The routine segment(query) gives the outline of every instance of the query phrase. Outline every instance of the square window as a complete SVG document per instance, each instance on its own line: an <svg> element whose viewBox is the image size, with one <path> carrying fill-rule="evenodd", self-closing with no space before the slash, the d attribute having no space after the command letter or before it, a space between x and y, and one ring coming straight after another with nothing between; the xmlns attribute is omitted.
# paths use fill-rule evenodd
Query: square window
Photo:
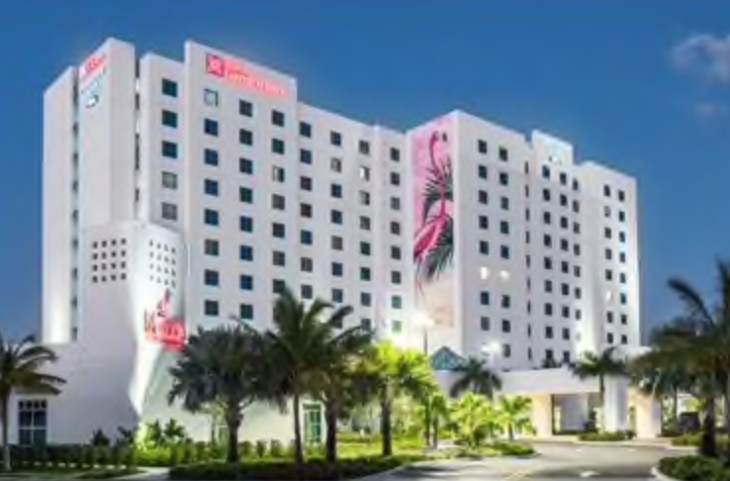
<svg viewBox="0 0 730 481"><path fill-rule="evenodd" d="M485 331L489 331L491 327L490 318L488 317L481 317L480 320L480 324L481 330Z"/></svg>
<svg viewBox="0 0 730 481"><path fill-rule="evenodd" d="M219 275L218 271L210 270L204 270L204 282L206 286L216 287L219 286Z"/></svg>
<svg viewBox="0 0 730 481"><path fill-rule="evenodd" d="M343 196L342 190L342 186L339 184L334 183L332 184L331 185L331 196L334 198L342 198Z"/></svg>
<svg viewBox="0 0 730 481"><path fill-rule="evenodd" d="M161 87L163 95L171 97L178 97L178 87L177 83L171 80L163 78L162 81Z"/></svg>
<svg viewBox="0 0 730 481"><path fill-rule="evenodd" d="M342 263L337 262L333 262L331 266L331 274L336 277L342 277L344 269Z"/></svg>
<svg viewBox="0 0 730 481"><path fill-rule="evenodd" d="M396 309L401 309L402 307L402 300L401 296L391 296L391 308Z"/></svg>
<svg viewBox="0 0 730 481"><path fill-rule="evenodd" d="M361 267L360 270L360 280L363 281L369 282L371 279L371 272L370 268L366 267Z"/></svg>
<svg viewBox="0 0 730 481"><path fill-rule="evenodd" d="M219 166L219 155L217 151L212 149L206 148L204 151L204 164L212 166Z"/></svg>
<svg viewBox="0 0 730 481"><path fill-rule="evenodd" d="M252 117L253 115L253 104L250 102L243 100L239 100L239 112L240 114L248 117Z"/></svg>
<svg viewBox="0 0 730 481"><path fill-rule="evenodd" d="M358 143L358 150L360 154L365 155L369 155L370 153L370 143L364 140L360 140Z"/></svg>
<svg viewBox="0 0 730 481"><path fill-rule="evenodd" d="M401 228L399 223L397 222L391 222L390 225L390 233L393 235L400 235L401 233Z"/></svg>
<svg viewBox="0 0 730 481"><path fill-rule="evenodd" d="M178 124L178 117L176 113L171 111L166 110L162 110L162 125L173 128L177 128Z"/></svg>
<svg viewBox="0 0 730 481"><path fill-rule="evenodd" d="M250 203L253 203L253 190L249 188L245 187L239 187L239 198L240 202L252 204Z"/></svg>
<svg viewBox="0 0 730 481"><path fill-rule="evenodd" d="M274 251L272 254L272 262L274 266L280 267L284 267L286 264L286 255L284 252L278 251Z"/></svg>
<svg viewBox="0 0 730 481"><path fill-rule="evenodd" d="M509 185L509 174L506 172L500 172L499 175L499 181L500 185L505 186Z"/></svg>
<svg viewBox="0 0 730 481"><path fill-rule="evenodd" d="M478 140L477 141L477 149L480 154L486 154L488 150L488 145L486 141L481 139L480 139Z"/></svg>
<svg viewBox="0 0 730 481"><path fill-rule="evenodd" d="M300 162L304 164L312 164L312 153L310 150L304 149L300 149Z"/></svg>
<svg viewBox="0 0 730 481"><path fill-rule="evenodd" d="M282 239L286 237L286 232L285 225L280 223L273 223L272 226L272 233L273 237L278 238L282 238Z"/></svg>
<svg viewBox="0 0 730 481"><path fill-rule="evenodd" d="M309 204L305 203L301 203L300 206L300 216L304 218L311 218L312 216L312 206Z"/></svg>
<svg viewBox="0 0 730 481"><path fill-rule="evenodd" d="M286 204L286 200L284 196L277 194L272 194L271 201L272 208L275 210L279 210L281 211L285 210Z"/></svg>
<svg viewBox="0 0 730 481"><path fill-rule="evenodd" d="M249 233L253 232L254 225L253 220L254 219L248 216L240 216L239 219L239 230L243 232L247 232Z"/></svg>
<svg viewBox="0 0 730 481"><path fill-rule="evenodd" d="M300 189L304 191L312 191L312 187L313 183L311 177L301 176L300 179Z"/></svg>
<svg viewBox="0 0 730 481"><path fill-rule="evenodd" d="M300 240L301 244L306 245L312 245L313 243L313 234L311 231L307 230L301 230L300 233Z"/></svg>
<svg viewBox="0 0 730 481"><path fill-rule="evenodd" d="M204 89L204 104L213 107L218 107L219 101L218 92L214 90L210 89Z"/></svg>
<svg viewBox="0 0 730 481"><path fill-rule="evenodd" d="M240 129L239 132L239 143L244 144L242 145L252 146L254 141L253 136L253 132L246 129Z"/></svg>
<svg viewBox="0 0 730 481"><path fill-rule="evenodd" d="M177 190L178 186L178 179L177 174L170 172L162 172L162 187L168 189L173 190Z"/></svg>
<svg viewBox="0 0 730 481"><path fill-rule="evenodd" d="M205 239L204 244L204 253L209 256L218 257L220 252L219 241L210 239Z"/></svg>
<svg viewBox="0 0 730 481"><path fill-rule="evenodd" d="M336 210L332 210L331 213L331 222L334 224L338 225L342 225L343 223L343 215L341 211Z"/></svg>
<svg viewBox="0 0 730 481"><path fill-rule="evenodd" d="M286 289L286 283L284 280L280 279L273 279L272 282L272 292L279 295L283 293Z"/></svg>
<svg viewBox="0 0 730 481"><path fill-rule="evenodd" d="M400 248L396 246L391 246L391 258L395 260L401 260L402 256L402 252Z"/></svg>
<svg viewBox="0 0 730 481"><path fill-rule="evenodd" d="M249 174L253 174L253 163L250 159L244 158L239 158L239 171L240 173Z"/></svg>
<svg viewBox="0 0 730 481"><path fill-rule="evenodd" d="M248 245L240 245L239 248L239 259L245 261L252 261L253 259L253 247L252 247Z"/></svg>
<svg viewBox="0 0 730 481"><path fill-rule="evenodd" d="M391 172L390 175L390 184L395 186L399 186L400 184L400 176L399 174L395 172Z"/></svg>
<svg viewBox="0 0 730 481"><path fill-rule="evenodd" d="M271 116L271 120L272 124L276 126L283 127L285 126L285 114L282 112L276 110L272 110Z"/></svg>
<svg viewBox="0 0 730 481"><path fill-rule="evenodd" d="M344 302L344 293L342 289L337 288L333 288L331 294L332 302L336 303L340 303Z"/></svg>
<svg viewBox="0 0 730 481"><path fill-rule="evenodd" d="M391 283L396 285L400 285L402 282L402 276L401 272L397 271L392 271L391 274Z"/></svg>
<svg viewBox="0 0 730 481"><path fill-rule="evenodd" d="M219 305L218 301L210 300L204 300L204 314L207 316L219 316Z"/></svg>
<svg viewBox="0 0 730 481"><path fill-rule="evenodd" d="M342 237L338 236L332 236L331 239L331 248L334 250L338 251L342 251L344 247L344 242Z"/></svg>
<svg viewBox="0 0 730 481"><path fill-rule="evenodd" d="M271 146L272 152L281 155L285 154L285 144L283 140L274 138L272 141Z"/></svg>
<svg viewBox="0 0 730 481"><path fill-rule="evenodd" d="M313 289L311 285L302 284L301 289L301 297L304 299L312 299L314 296Z"/></svg>
<svg viewBox="0 0 730 481"><path fill-rule="evenodd" d="M330 159L330 168L333 172L340 173L342 172L342 160L338 158L334 157Z"/></svg>
<svg viewBox="0 0 730 481"><path fill-rule="evenodd" d="M487 166L483 165L478 165L478 174L479 178L486 180L488 177L488 171Z"/></svg>
<svg viewBox="0 0 730 481"><path fill-rule="evenodd" d="M272 181L281 183L285 182L285 169L281 167L277 166L272 166Z"/></svg>
<svg viewBox="0 0 730 481"><path fill-rule="evenodd" d="M304 122L300 122L299 127L299 134L303 137L311 138L312 134L312 129L311 124Z"/></svg>
<svg viewBox="0 0 730 481"><path fill-rule="evenodd" d="M169 203L162 203L161 210L161 215L163 219L171 221L176 221L178 218L178 210L177 205Z"/></svg>
<svg viewBox="0 0 730 481"><path fill-rule="evenodd" d="M204 121L204 130L205 134L217 137L219 133L219 126L217 121L210 119L205 118Z"/></svg>
<svg viewBox="0 0 730 481"><path fill-rule="evenodd" d="M239 315L240 319L245 320L253 320L254 316L254 309L253 305L249 304L240 304L239 309Z"/></svg>
<svg viewBox="0 0 730 481"><path fill-rule="evenodd" d="M206 195L215 196L215 197L219 196L219 185L217 181L209 179L204 179L204 191Z"/></svg>
<svg viewBox="0 0 730 481"><path fill-rule="evenodd" d="M303 272L312 272L313 270L313 260L310 258L306 257L302 257L300 260L300 270Z"/></svg>
<svg viewBox="0 0 730 481"><path fill-rule="evenodd" d="M395 161L396 162L400 161L400 150L394 147L390 147L390 157L391 161Z"/></svg>
<svg viewBox="0 0 730 481"><path fill-rule="evenodd" d="M500 147L499 150L499 159L503 161L508 161L509 159L509 153L508 149L504 147Z"/></svg>
<svg viewBox="0 0 730 481"><path fill-rule="evenodd" d="M341 146L342 144L342 135L339 133L331 130L330 135L330 143L335 146Z"/></svg>
<svg viewBox="0 0 730 481"><path fill-rule="evenodd" d="M174 159L178 159L178 146L174 142L166 141L162 141L162 156L166 158Z"/></svg>

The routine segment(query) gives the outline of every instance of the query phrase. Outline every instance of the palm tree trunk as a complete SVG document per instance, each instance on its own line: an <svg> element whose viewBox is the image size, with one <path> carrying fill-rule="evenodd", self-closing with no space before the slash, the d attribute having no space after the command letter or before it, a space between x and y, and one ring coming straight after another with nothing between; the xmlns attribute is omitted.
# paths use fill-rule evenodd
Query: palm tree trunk
<svg viewBox="0 0 730 481"><path fill-rule="evenodd" d="M510 422L508 425L508 437L510 441L514 441L514 427L512 423Z"/></svg>
<svg viewBox="0 0 730 481"><path fill-rule="evenodd" d="M730 439L730 378L727 378L725 382L724 405L724 423L726 436ZM726 450L726 462L730 464L730 443L729 441Z"/></svg>
<svg viewBox="0 0 730 481"><path fill-rule="evenodd" d="M599 391L601 410L601 427L600 431L606 431L606 417L605 394L605 380L603 375L599 375Z"/></svg>
<svg viewBox="0 0 730 481"><path fill-rule="evenodd" d="M714 394L710 394L706 399L705 412L702 424L702 432L701 441L699 449L701 455L708 457L717 457L718 455L717 449L716 432L715 399Z"/></svg>
<svg viewBox="0 0 730 481"><path fill-rule="evenodd" d="M240 463L240 457L238 437L238 433L241 423L242 416L237 407L231 406L227 408L226 417L225 415L228 434L227 456L226 459L228 463Z"/></svg>
<svg viewBox="0 0 730 481"><path fill-rule="evenodd" d="M337 412L333 402L328 400L325 404L326 441L326 460L330 463L337 463Z"/></svg>
<svg viewBox="0 0 730 481"><path fill-rule="evenodd" d="M438 449L439 439L439 417L435 415L433 423L433 443L432 445L433 449Z"/></svg>
<svg viewBox="0 0 730 481"><path fill-rule="evenodd" d="M675 386L672 390L672 404L673 422L676 429L679 425L679 421L678 416L679 416L678 395L678 390Z"/></svg>
<svg viewBox="0 0 730 481"><path fill-rule="evenodd" d="M427 448L430 444L431 436L431 409L429 400L427 399L424 403L424 412L425 434L424 432L425 438L425 442Z"/></svg>
<svg viewBox="0 0 730 481"><path fill-rule="evenodd" d="M304 463L303 445L302 440L300 420L300 395L296 392L293 396L294 439L295 460L298 467L301 467Z"/></svg>
<svg viewBox="0 0 730 481"><path fill-rule="evenodd" d="M2 419L2 432L3 454L3 467L4 471L9 472L11 469L10 448L9 443L9 411L8 413L9 396L5 395L0 401L1 405L0 407Z"/></svg>
<svg viewBox="0 0 730 481"><path fill-rule="evenodd" d="M381 424L382 446L382 456L391 456L393 452L392 445L392 432L391 419L392 403L387 392L383 394L381 401Z"/></svg>

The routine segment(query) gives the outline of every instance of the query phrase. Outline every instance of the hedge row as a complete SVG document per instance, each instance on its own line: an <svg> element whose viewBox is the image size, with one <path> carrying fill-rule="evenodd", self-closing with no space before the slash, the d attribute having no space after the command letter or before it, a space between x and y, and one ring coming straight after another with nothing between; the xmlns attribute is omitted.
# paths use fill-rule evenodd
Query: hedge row
<svg viewBox="0 0 730 481"><path fill-rule="evenodd" d="M661 473L672 478L683 481L730 481L730 470L724 466L722 460L697 456L683 456L660 459L658 468Z"/></svg>
<svg viewBox="0 0 730 481"><path fill-rule="evenodd" d="M613 442L629 440L634 438L635 434L631 431L618 431L616 432L587 432L579 435L578 439L582 441L597 442Z"/></svg>

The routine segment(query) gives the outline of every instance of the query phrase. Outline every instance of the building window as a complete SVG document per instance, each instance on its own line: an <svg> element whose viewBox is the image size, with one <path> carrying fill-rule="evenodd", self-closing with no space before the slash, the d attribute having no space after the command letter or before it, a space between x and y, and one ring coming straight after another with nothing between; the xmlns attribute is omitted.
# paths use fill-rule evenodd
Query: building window
<svg viewBox="0 0 730 481"><path fill-rule="evenodd" d="M330 168L333 172L340 173L342 172L342 160L338 158L334 157L330 159Z"/></svg>
<svg viewBox="0 0 730 481"><path fill-rule="evenodd" d="M360 204L367 206L370 205L371 201L370 193L366 191L359 191L359 194Z"/></svg>
<svg viewBox="0 0 730 481"><path fill-rule="evenodd" d="M481 330L485 331L489 331L491 327L490 317L484 317L484 316L480 318L480 324Z"/></svg>
<svg viewBox="0 0 730 481"><path fill-rule="evenodd" d="M488 195L487 191L482 190L478 190L478 202L485 205L488 204Z"/></svg>
<svg viewBox="0 0 730 481"><path fill-rule="evenodd" d="M35 399L31 400L18 400L18 444L22 446L44 446L47 442L47 426L48 422L47 401L43 399Z"/></svg>
<svg viewBox="0 0 730 481"><path fill-rule="evenodd" d="M311 138L312 134L312 129L311 124L304 122L300 122L299 127L299 134L303 137Z"/></svg>
<svg viewBox="0 0 730 481"><path fill-rule="evenodd" d="M271 120L272 124L276 126L283 127L285 126L285 114L282 112L276 110L272 110L271 116Z"/></svg>
<svg viewBox="0 0 730 481"><path fill-rule="evenodd" d="M161 206L161 215L163 219L171 221L176 221L178 218L178 210L177 205L169 203L165 203L163 202Z"/></svg>
<svg viewBox="0 0 730 481"><path fill-rule="evenodd" d="M204 181L204 191L206 195L215 196L215 197L219 196L219 184L216 180L206 179Z"/></svg>
<svg viewBox="0 0 730 481"><path fill-rule="evenodd" d="M505 333L510 333L511 331L511 323L509 320L505 319L503 319L501 323L502 332Z"/></svg>
<svg viewBox="0 0 730 481"><path fill-rule="evenodd" d="M218 92L214 90L210 89L204 89L204 104L213 107L218 107L219 101Z"/></svg>
<svg viewBox="0 0 730 481"><path fill-rule="evenodd" d="M358 150L360 154L365 155L370 155L370 143L364 140L360 140L358 143Z"/></svg>
<svg viewBox="0 0 730 481"><path fill-rule="evenodd" d="M162 125L173 128L177 128L178 124L178 117L176 113L168 110L162 110Z"/></svg>
<svg viewBox="0 0 730 481"><path fill-rule="evenodd" d="M286 200L284 196L277 194L272 194L271 201L272 208L275 210L279 210L281 211L285 210L286 204Z"/></svg>
<svg viewBox="0 0 730 481"><path fill-rule="evenodd" d="M611 189L609 185L604 185L603 189L603 193L605 197L610 197L611 195Z"/></svg>
<svg viewBox="0 0 730 481"><path fill-rule="evenodd" d="M253 261L253 247L248 245L240 245L239 248L239 259L245 261Z"/></svg>
<svg viewBox="0 0 730 481"><path fill-rule="evenodd" d="M336 277L342 277L344 271L343 264L338 262L333 262L331 266L331 274Z"/></svg>
<svg viewBox="0 0 730 481"><path fill-rule="evenodd" d="M272 138L271 148L273 153L279 154L281 155L285 154L285 144L283 140L274 138L273 140Z"/></svg>
<svg viewBox="0 0 730 481"><path fill-rule="evenodd" d="M480 240L479 243L479 250L480 254L485 255L489 255L489 245L488 241Z"/></svg>
<svg viewBox="0 0 730 481"><path fill-rule="evenodd" d="M390 184L395 186L399 186L400 184L400 176L399 174L395 172L391 172L390 175Z"/></svg>
<svg viewBox="0 0 730 481"><path fill-rule="evenodd" d="M300 240L301 244L306 245L312 245L313 243L313 234L311 231L307 230L301 230L300 233Z"/></svg>
<svg viewBox="0 0 730 481"><path fill-rule="evenodd" d="M240 304L239 309L239 315L240 319L245 320L253 320L254 316L254 309L253 305L249 304Z"/></svg>
<svg viewBox="0 0 730 481"><path fill-rule="evenodd" d="M508 295L502 295L501 302L501 307L504 309L509 309L511 306L511 297Z"/></svg>
<svg viewBox="0 0 730 481"><path fill-rule="evenodd" d="M219 287L219 275L218 271L210 270L204 270L204 285L212 287Z"/></svg>
<svg viewBox="0 0 730 481"><path fill-rule="evenodd" d="M391 296L391 308L396 309L402 309L402 300L401 296Z"/></svg>
<svg viewBox="0 0 730 481"><path fill-rule="evenodd" d="M508 222L506 221L500 221L500 232L505 235L508 235L510 232L510 226Z"/></svg>
<svg viewBox="0 0 730 481"><path fill-rule="evenodd" d="M204 161L206 165L215 166L219 166L219 155L217 151L212 149L206 148L204 151Z"/></svg>
<svg viewBox="0 0 730 481"><path fill-rule="evenodd" d="M285 182L285 169L281 167L277 166L272 166L272 181L281 183Z"/></svg>
<svg viewBox="0 0 730 481"><path fill-rule="evenodd" d="M398 320L393 320L392 322L391 320L393 334L394 333L401 333L403 328L403 324L402 321Z"/></svg>
<svg viewBox="0 0 730 481"><path fill-rule="evenodd" d="M344 301L344 293L342 289L337 288L333 288L331 294L332 302L337 303L343 303Z"/></svg>
<svg viewBox="0 0 730 481"><path fill-rule="evenodd" d="M300 205L300 216L303 218L311 218L313 214L312 204L302 203Z"/></svg>
<svg viewBox="0 0 730 481"><path fill-rule="evenodd" d="M314 297L313 288L311 285L303 284L300 291L301 293L301 297L304 299L311 299Z"/></svg>
<svg viewBox="0 0 730 481"><path fill-rule="evenodd" d="M253 190L249 188L245 187L240 187L239 190L239 198L240 202L252 204L250 203L253 203Z"/></svg>
<svg viewBox="0 0 730 481"><path fill-rule="evenodd" d="M371 247L370 243L366 242L360 242L360 254L364 256L370 256L371 254Z"/></svg>
<svg viewBox="0 0 730 481"><path fill-rule="evenodd" d="M166 141L162 141L162 156L166 158L177 159L178 157L178 146L174 142Z"/></svg>
<svg viewBox="0 0 730 481"><path fill-rule="evenodd" d="M217 121L210 119L204 119L204 132L205 134L217 137L219 133L219 126Z"/></svg>
<svg viewBox="0 0 730 481"><path fill-rule="evenodd" d="M253 144L253 132L250 131L245 129L240 129L239 132L239 143L244 144L242 145L252 146Z"/></svg>
<svg viewBox="0 0 730 481"><path fill-rule="evenodd" d="M401 234L401 230L400 225L398 222L391 222L390 225L390 232L392 235L396 235L396 236Z"/></svg>
<svg viewBox="0 0 730 481"><path fill-rule="evenodd" d="M341 146L342 144L342 136L341 134L337 132L331 131L330 134L330 143L335 146Z"/></svg>
<svg viewBox="0 0 730 481"><path fill-rule="evenodd" d="M545 335L546 339L553 339L554 335L554 331L552 326L546 326L545 329Z"/></svg>
<svg viewBox="0 0 730 481"><path fill-rule="evenodd" d="M218 257L220 252L219 243L217 240L205 239L204 244L204 253L209 256Z"/></svg>
<svg viewBox="0 0 730 481"><path fill-rule="evenodd" d="M342 190L342 186L339 184L334 183L332 184L331 185L331 196L334 198L342 198L343 196Z"/></svg>
<svg viewBox="0 0 730 481"><path fill-rule="evenodd" d="M508 161L509 159L509 154L508 149L504 147L500 147L499 150L499 159L503 161Z"/></svg>
<svg viewBox="0 0 730 481"><path fill-rule="evenodd" d="M396 162L400 161L400 150L394 147L390 147L390 157L391 161L395 161Z"/></svg>
<svg viewBox="0 0 730 481"><path fill-rule="evenodd" d="M300 149L300 162L304 164L312 164L312 153L310 150L304 149Z"/></svg>
<svg viewBox="0 0 730 481"><path fill-rule="evenodd" d="M500 199L500 203L502 211L503 210L509 210L509 204L510 206L509 199L510 198L502 196Z"/></svg>
<svg viewBox="0 0 730 481"><path fill-rule="evenodd" d="M618 193L618 199L620 202L624 202L625 200L626 194L625 196L625 191L621 190L619 190Z"/></svg>
<svg viewBox="0 0 730 481"><path fill-rule="evenodd" d="M334 250L338 251L342 251L344 247L344 241L342 237L338 236L332 236L331 239L331 248Z"/></svg>
<svg viewBox="0 0 730 481"><path fill-rule="evenodd" d="M273 223L272 226L272 236L276 238L285 238L286 234L286 232L285 225L280 223Z"/></svg>
<svg viewBox="0 0 730 481"><path fill-rule="evenodd" d="M300 189L304 191L312 191L312 187L313 183L311 177L301 176L300 179Z"/></svg>
<svg viewBox="0 0 730 481"><path fill-rule="evenodd" d="M309 272L309 273L313 272L313 260L310 258L306 257L302 257L300 260L300 270L303 272Z"/></svg>
<svg viewBox="0 0 730 481"><path fill-rule="evenodd" d="M367 181L371 180L370 179L370 168L365 166L360 166L359 169L359 176L362 180Z"/></svg>
<svg viewBox="0 0 730 481"><path fill-rule="evenodd" d="M483 165L478 165L478 174L479 178L486 180L488 177L488 171L487 166Z"/></svg>
<svg viewBox="0 0 730 481"><path fill-rule="evenodd" d="M240 275L239 278L239 288L242 290L249 291L253 290L253 283L254 281L252 276L248 275Z"/></svg>
<svg viewBox="0 0 730 481"><path fill-rule="evenodd" d="M272 262L274 266L281 267L285 267L286 263L286 255L284 252L278 251L274 251L272 254Z"/></svg>
<svg viewBox="0 0 730 481"><path fill-rule="evenodd" d="M500 257L505 260L510 258L510 251L509 246L503 245L501 246L500 247Z"/></svg>
<svg viewBox="0 0 730 481"><path fill-rule="evenodd" d="M391 283L396 285L400 285L402 282L402 276L401 272L397 271L392 271L391 274Z"/></svg>
<svg viewBox="0 0 730 481"><path fill-rule="evenodd" d="M162 91L163 95L176 98L178 95L178 87L177 83L171 80L163 78L161 86L162 86Z"/></svg>
<svg viewBox="0 0 730 481"><path fill-rule="evenodd" d="M170 172L166 172L162 171L162 187L168 189L173 190L177 190L178 186L178 179L177 174Z"/></svg>
<svg viewBox="0 0 730 481"><path fill-rule="evenodd" d="M243 232L249 232L249 233L253 232L253 218L252 218L248 216L240 216L239 221L239 230Z"/></svg>
<svg viewBox="0 0 730 481"><path fill-rule="evenodd" d="M480 154L486 154L488 151L488 145L486 141L478 138L477 143L477 149Z"/></svg>
<svg viewBox="0 0 730 481"><path fill-rule="evenodd" d="M244 100L240 100L239 103L239 112L240 114L248 117L252 117L253 115L253 104L250 102Z"/></svg>
<svg viewBox="0 0 730 481"><path fill-rule="evenodd" d="M244 158L239 158L239 171L240 173L249 174L253 174L253 163L250 159Z"/></svg>
<svg viewBox="0 0 730 481"><path fill-rule="evenodd" d="M360 294L360 303L362 306L369 307L372 305L372 297L370 293L368 293L364 292Z"/></svg>
<svg viewBox="0 0 730 481"><path fill-rule="evenodd" d="M508 173L504 172L500 172L499 175L499 181L500 185L505 186L509 185L509 177Z"/></svg>
<svg viewBox="0 0 730 481"><path fill-rule="evenodd" d="M331 222L334 224L338 225L342 225L343 223L343 215L341 211L336 210L332 210L331 213Z"/></svg>
<svg viewBox="0 0 730 481"><path fill-rule="evenodd" d="M541 171L542 169L542 175L543 179L545 179L549 180L550 178L550 169L548 166L544 165L543 165Z"/></svg>
<svg viewBox="0 0 730 481"><path fill-rule="evenodd" d="M488 217L484 215L480 215L478 219L479 228L482 229L488 229L489 225Z"/></svg>
<svg viewBox="0 0 730 481"><path fill-rule="evenodd" d="M508 344L503 344L502 347L502 356L505 358L510 358L511 356L511 346Z"/></svg>
<svg viewBox="0 0 730 481"><path fill-rule="evenodd" d="M484 306L486 306L490 305L490 296L489 292L485 291L481 291L483 292L480 292L480 304Z"/></svg>
<svg viewBox="0 0 730 481"><path fill-rule="evenodd" d="M361 267L360 270L360 280L363 281L367 282L371 281L371 272L370 268L366 267Z"/></svg>
<svg viewBox="0 0 730 481"><path fill-rule="evenodd" d="M219 302L212 300L204 300L204 314L207 316L219 316Z"/></svg>

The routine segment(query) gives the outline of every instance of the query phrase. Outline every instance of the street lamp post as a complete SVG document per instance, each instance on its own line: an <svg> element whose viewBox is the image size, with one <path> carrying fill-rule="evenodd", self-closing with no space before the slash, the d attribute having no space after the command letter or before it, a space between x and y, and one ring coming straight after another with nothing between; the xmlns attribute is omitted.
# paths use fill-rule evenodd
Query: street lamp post
<svg viewBox="0 0 730 481"><path fill-rule="evenodd" d="M433 324L433 320L424 312L420 311L416 313L415 319L416 323L422 330L423 342L422 346L424 355L428 361L430 366L428 336L428 330ZM431 426L431 412L430 399L426 398L424 400L424 410L425 438L426 446L432 445Z"/></svg>

